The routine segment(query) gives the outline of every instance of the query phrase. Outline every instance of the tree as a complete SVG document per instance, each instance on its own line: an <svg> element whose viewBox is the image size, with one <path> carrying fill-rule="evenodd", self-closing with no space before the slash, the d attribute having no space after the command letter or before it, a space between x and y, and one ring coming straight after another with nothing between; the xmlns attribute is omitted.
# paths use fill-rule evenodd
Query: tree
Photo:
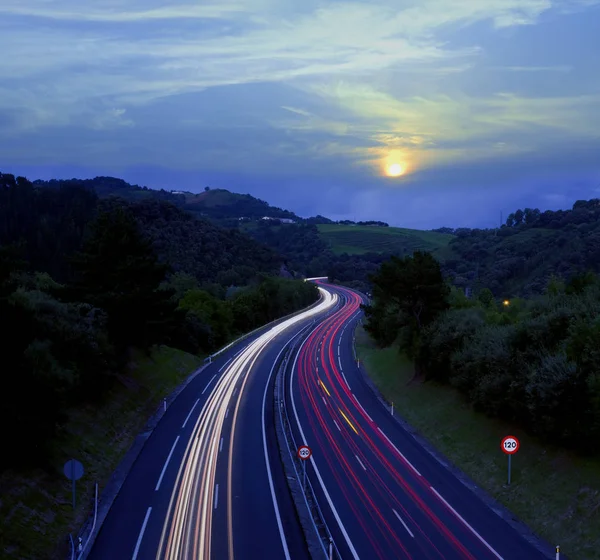
<svg viewBox="0 0 600 560"><path fill-rule="evenodd" d="M521 225L523 222L524 216L524 212L520 209L514 213L514 225L517 226Z"/></svg>
<svg viewBox="0 0 600 560"><path fill-rule="evenodd" d="M129 346L137 346L144 349L155 343L167 342L174 321L176 305L171 299L173 290L159 289L168 269L166 265L159 263L149 240L144 237L131 213L122 208L115 208L107 212L101 213L91 225L90 235L85 242L82 251L72 260L79 277L73 288L80 301L86 301L108 312L108 331L110 339L121 352Z"/></svg>
<svg viewBox="0 0 600 560"><path fill-rule="evenodd" d="M399 335L401 348L410 358L415 360L415 373L419 374L419 351L421 332L428 325L442 312L448 308L448 298L450 291L443 279L439 264L430 253L416 251L413 255L404 258L394 257L381 264L378 272L370 277L373 288L373 305L364 307L367 317L366 329L381 345L388 345Z"/></svg>
<svg viewBox="0 0 600 560"><path fill-rule="evenodd" d="M493 299L493 294L490 289L486 287L481 290L478 295L478 299L485 307L489 306Z"/></svg>

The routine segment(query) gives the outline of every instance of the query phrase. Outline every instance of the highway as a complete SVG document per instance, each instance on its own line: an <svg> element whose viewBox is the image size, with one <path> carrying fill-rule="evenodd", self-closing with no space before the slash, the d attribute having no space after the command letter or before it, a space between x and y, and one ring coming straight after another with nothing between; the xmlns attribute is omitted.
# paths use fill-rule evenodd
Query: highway
<svg viewBox="0 0 600 560"><path fill-rule="evenodd" d="M277 358L296 335L336 308L336 300L326 292L316 307L256 334L232 347L201 372L177 397L151 434L124 482L99 532L88 557L93 560L180 559L234 558L239 560L260 558L305 559L308 553L282 468L273 423L272 374Z"/></svg>
<svg viewBox="0 0 600 560"><path fill-rule="evenodd" d="M351 290L320 283L322 298L315 308L259 332L225 351L181 392L150 435L113 504L89 555L90 559L229 559L305 560L310 556L281 463L274 426L273 385L276 372L286 356L284 371L285 397L295 439L310 446L313 452L306 471L342 559L458 559L537 560L545 557L486 505L404 431L367 385L354 359L353 330L362 314L360 296Z"/></svg>
<svg viewBox="0 0 600 560"><path fill-rule="evenodd" d="M306 469L337 547L343 559L411 559L534 560L548 557L537 550L417 443L391 416L364 381L354 358L353 335L355 324L360 319L360 298L355 292L335 286L320 285L328 291L339 295L344 305L312 329L298 347L286 377L286 402L292 418L295 439L309 446L313 452Z"/></svg>

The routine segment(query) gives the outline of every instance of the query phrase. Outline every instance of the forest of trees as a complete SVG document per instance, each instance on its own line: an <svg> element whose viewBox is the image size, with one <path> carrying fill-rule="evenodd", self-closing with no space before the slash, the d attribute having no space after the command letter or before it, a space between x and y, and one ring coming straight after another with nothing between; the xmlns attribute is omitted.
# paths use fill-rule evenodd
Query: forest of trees
<svg viewBox="0 0 600 560"><path fill-rule="evenodd" d="M281 263L279 256L238 232L230 232L196 219L164 201L150 200L136 203L115 199L100 201L94 192L77 185L35 186L24 178L0 173L0 316L5 329L0 343L3 357L3 390L0 397L0 429L9 454L4 454L0 469L40 464L51 452L53 439L70 408L90 403L100 403L127 368L132 347L146 351L156 344L165 344L198 354L208 354L238 335L315 302L319 291L310 283L273 276Z"/></svg>
<svg viewBox="0 0 600 560"><path fill-rule="evenodd" d="M529 296L542 294L550 278L555 275L568 279L572 276L584 273L589 269L600 273L600 198L575 202L571 210L543 211L528 208L511 213L502 227L494 229L442 228L435 230L441 233L452 233L457 237L450 242L451 254L441 263L444 274L458 287L472 286L476 290L488 287L496 297Z"/></svg>
<svg viewBox="0 0 600 560"><path fill-rule="evenodd" d="M440 259L443 274L455 286L462 288L471 287L475 292L487 286L497 298L542 294L552 274L567 278L590 269L600 273L600 199L587 200L576 201L571 210L543 211L533 208L520 209L510 214L502 227L488 229L443 227L432 231L456 236ZM109 177L97 177L90 180L36 181L35 184L53 189L83 187L104 198L116 195L131 202L147 201L174 204L188 220L189 213L212 220L216 225L242 231L270 248L283 257L289 270L308 275L333 274L337 281L364 291L370 290L368 278L390 254L335 255L322 239L316 225L335 223L357 225L353 220L334 221L322 216L304 219L249 195L241 195L222 189L210 189L200 195L180 194L131 185L122 180ZM258 219L264 215L293 218L298 223L285 225ZM369 221L357 223L386 226L385 222ZM250 223L237 219L243 216L252 219ZM201 230L207 228L207 221L201 220Z"/></svg>
<svg viewBox="0 0 600 560"><path fill-rule="evenodd" d="M381 347L394 345L415 361L415 374L426 380L449 384L458 389L475 408L490 416L507 420L546 440L586 453L598 452L596 442L600 432L600 352L597 347L600 336L600 278L591 272L573 276L567 283L557 277L551 278L542 294L527 299L497 300L488 288L481 289L475 298L467 299L462 291L450 286L442 277L440 267L431 256L416 253L403 259L396 258L384 263L373 277L373 303L365 309L367 316L366 329Z"/></svg>

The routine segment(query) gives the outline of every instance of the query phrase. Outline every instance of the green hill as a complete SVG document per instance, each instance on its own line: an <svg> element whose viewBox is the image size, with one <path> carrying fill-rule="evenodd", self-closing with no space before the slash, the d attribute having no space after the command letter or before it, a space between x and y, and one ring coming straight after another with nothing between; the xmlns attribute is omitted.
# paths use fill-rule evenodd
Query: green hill
<svg viewBox="0 0 600 560"><path fill-rule="evenodd" d="M425 250L431 252L441 259L451 254L449 244L456 236L449 234L403 228L334 224L318 224L318 228L321 236L335 254L346 253L350 255L358 255L368 253L411 253L416 250Z"/></svg>
<svg viewBox="0 0 600 560"><path fill-rule="evenodd" d="M169 202L183 209L200 218L207 218L221 225L232 227L237 226L239 218L247 218L251 220L257 220L266 216L274 218L293 220L299 222L303 220L292 212L273 206L262 200L247 194L234 193L224 189L207 189L199 193L174 190L169 191L162 189L158 190L131 184L119 178L101 176L90 179L53 180L47 181L37 180L32 182L36 186L55 188L68 187L82 187L93 190L101 199L116 196L130 202L137 202L145 200L160 200Z"/></svg>
<svg viewBox="0 0 600 560"><path fill-rule="evenodd" d="M190 193L176 194L178 198L176 203L186 210L200 217L205 217L226 225L235 226L240 218L246 218L252 220L258 220L266 216L274 218L302 221L292 212L273 206L262 200L247 194L234 193L224 189L210 189L197 194Z"/></svg>

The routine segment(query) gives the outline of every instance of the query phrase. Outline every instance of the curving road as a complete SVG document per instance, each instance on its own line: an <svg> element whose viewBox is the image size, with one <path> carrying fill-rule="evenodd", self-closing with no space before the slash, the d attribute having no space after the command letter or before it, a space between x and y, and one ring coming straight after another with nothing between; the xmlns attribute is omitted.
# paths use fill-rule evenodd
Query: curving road
<svg viewBox="0 0 600 560"><path fill-rule="evenodd" d="M480 500L401 428L376 398L359 371L353 353L353 330L361 314L359 296L350 290L321 283L321 300L316 307L256 334L228 350L196 377L171 405L148 439L127 477L95 541L89 557L93 559L152 559L305 560L309 555L281 463L274 427L273 394L274 373L287 353L285 387L295 438L309 445L313 452L307 472L342 559L414 559L537 560L545 557Z"/></svg>
<svg viewBox="0 0 600 560"><path fill-rule="evenodd" d="M261 558L306 559L308 552L283 472L273 424L272 374L278 358L292 340L319 319L335 310L339 304L330 294L324 292L317 306L262 332L236 345L203 370L174 401L151 434L129 473L105 520L88 557L94 560L198 559L223 558L240 560Z"/></svg>
<svg viewBox="0 0 600 560"><path fill-rule="evenodd" d="M540 552L478 498L414 440L391 416L364 381L353 355L353 329L360 316L361 299L355 292L335 286L321 284L328 292L338 294L344 305L314 328L298 348L286 380L286 399L297 440L311 447L313 452L307 471L340 554L345 559L409 559L534 560L548 557Z"/></svg>

